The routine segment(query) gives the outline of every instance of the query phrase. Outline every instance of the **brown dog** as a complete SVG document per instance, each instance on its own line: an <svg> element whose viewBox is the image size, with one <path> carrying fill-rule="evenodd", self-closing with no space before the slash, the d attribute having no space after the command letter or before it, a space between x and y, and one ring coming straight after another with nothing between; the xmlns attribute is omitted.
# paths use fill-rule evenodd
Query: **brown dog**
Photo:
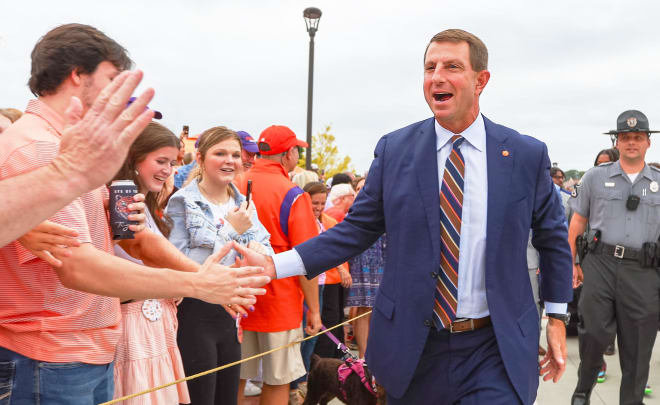
<svg viewBox="0 0 660 405"><path fill-rule="evenodd" d="M308 375L307 392L303 405L317 405L315 404L327 405L332 399L336 397L343 402L350 405L386 405L386 397L384 389L379 385L377 385L377 396L374 396L364 385L356 373L351 373L344 383L343 388L340 384L338 373L338 367L344 363L342 360L331 358L321 358L314 354L311 359L310 371ZM368 381L371 381L372 376L365 363L364 370Z"/></svg>

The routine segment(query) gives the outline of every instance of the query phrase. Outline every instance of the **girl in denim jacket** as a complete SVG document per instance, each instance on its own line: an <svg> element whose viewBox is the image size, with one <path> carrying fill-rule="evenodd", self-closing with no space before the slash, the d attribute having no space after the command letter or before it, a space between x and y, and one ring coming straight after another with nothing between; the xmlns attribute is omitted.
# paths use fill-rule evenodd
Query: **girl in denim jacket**
<svg viewBox="0 0 660 405"><path fill-rule="evenodd" d="M197 156L198 167L191 173L188 184L174 194L169 201L165 212L172 222L172 229L168 239L186 255L199 263L226 244L235 241L264 254L274 254L269 241L270 235L259 221L253 205L248 206L245 197L240 194L232 182L242 167L241 155L242 148L239 136L235 132L223 127L214 127L201 134ZM245 309L235 305L223 307L190 298L184 298L178 309L179 330L177 338L187 376L241 359L240 341L241 335L239 323L241 316L247 316ZM240 367L232 367L188 382L192 404L237 404ZM238 254L233 249L220 263L227 265L233 264Z"/></svg>

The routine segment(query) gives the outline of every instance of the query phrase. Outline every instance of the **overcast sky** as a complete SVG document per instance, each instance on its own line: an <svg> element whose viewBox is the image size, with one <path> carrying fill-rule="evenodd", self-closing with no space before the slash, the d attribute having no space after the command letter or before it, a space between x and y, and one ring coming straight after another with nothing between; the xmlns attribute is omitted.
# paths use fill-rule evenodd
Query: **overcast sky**
<svg viewBox="0 0 660 405"><path fill-rule="evenodd" d="M601 133L615 128L617 115L626 109L639 109L648 116L652 129L660 129L660 3L653 1L405 1L348 1L334 0L286 1L237 0L153 1L38 1L22 2L3 0L0 15L0 107L24 108L31 95L26 85L30 68L29 55L38 38L57 25L74 22L94 25L127 48L137 67L145 71L144 85L157 89L152 106L164 113L163 123L178 134L183 123L189 125L193 134L218 124L257 135L270 124L288 125L303 140L306 133L308 42L302 12L308 6L319 7L323 13L316 39L313 129L314 134L330 123L341 153L350 155L358 172L368 169L378 138L395 129L432 116L422 94L422 59L425 46L433 34L448 28L462 28L479 36L489 48L491 79L481 99L482 112L492 120L547 142L551 159L565 169L585 169L592 165L597 151L610 145L609 138ZM659 146L653 144L646 161L660 161Z"/></svg>

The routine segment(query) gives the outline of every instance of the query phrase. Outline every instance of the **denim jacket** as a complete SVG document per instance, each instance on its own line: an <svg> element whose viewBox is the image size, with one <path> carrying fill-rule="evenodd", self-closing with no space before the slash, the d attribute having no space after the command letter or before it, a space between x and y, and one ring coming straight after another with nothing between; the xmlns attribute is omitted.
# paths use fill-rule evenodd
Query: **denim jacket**
<svg viewBox="0 0 660 405"><path fill-rule="evenodd" d="M224 245L234 240L244 245L253 240L258 242L267 247L270 254L274 254L269 241L270 235L259 221L256 210L254 211L251 219L252 227L240 235L227 220L219 230L215 225L211 208L203 199L198 187L198 183L196 179L172 195L166 208L166 213L173 223L169 239L175 246L187 256L200 264L204 262L208 256L217 251ZM228 266L234 264L237 253L233 248L220 263ZM246 199L233 184L229 184L234 194L235 203L238 207Z"/></svg>

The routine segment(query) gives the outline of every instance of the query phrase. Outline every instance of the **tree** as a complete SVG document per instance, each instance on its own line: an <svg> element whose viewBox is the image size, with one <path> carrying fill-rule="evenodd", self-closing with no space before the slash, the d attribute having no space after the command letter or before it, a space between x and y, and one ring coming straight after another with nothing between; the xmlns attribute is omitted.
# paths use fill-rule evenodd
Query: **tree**
<svg viewBox="0 0 660 405"><path fill-rule="evenodd" d="M565 171L565 175L566 179L572 178L578 180L583 176L585 172L583 171L578 170L574 169L569 170Z"/></svg>
<svg viewBox="0 0 660 405"><path fill-rule="evenodd" d="M354 171L349 156L341 156L335 143L336 139L331 133L331 125L326 125L325 130L312 136L312 163L316 164L319 169L325 170L325 177L330 179L334 174L348 171ZM298 166L305 168L305 157L303 152L299 158Z"/></svg>

